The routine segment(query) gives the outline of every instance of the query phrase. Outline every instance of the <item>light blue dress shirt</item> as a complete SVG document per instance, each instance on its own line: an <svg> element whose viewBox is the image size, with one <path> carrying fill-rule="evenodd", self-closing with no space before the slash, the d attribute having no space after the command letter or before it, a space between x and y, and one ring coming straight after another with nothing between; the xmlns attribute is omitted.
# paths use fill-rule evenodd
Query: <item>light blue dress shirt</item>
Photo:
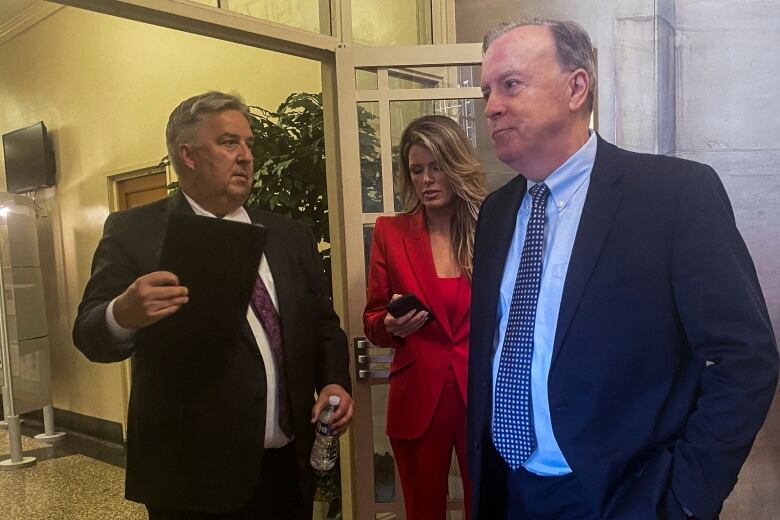
<svg viewBox="0 0 780 520"><path fill-rule="evenodd" d="M548 176L545 182L550 191L547 203L543 269L535 322L531 380L534 424L538 448L523 465L528 471L545 476L567 475L571 470L556 441L552 427L547 389L553 346L564 283L589 184L597 147L596 133L591 130L589 139L576 153ZM526 192L517 214L515 230L505 263L498 301L496 347L493 363L493 401L495 410L495 395L496 381L515 281L519 265L531 208L531 196Z"/></svg>

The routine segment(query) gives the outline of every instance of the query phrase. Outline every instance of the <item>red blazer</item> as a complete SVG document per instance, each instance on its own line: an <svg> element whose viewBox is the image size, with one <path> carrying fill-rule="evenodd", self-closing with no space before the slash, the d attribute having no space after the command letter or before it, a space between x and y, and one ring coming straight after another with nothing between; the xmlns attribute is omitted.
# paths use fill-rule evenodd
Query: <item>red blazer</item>
<svg viewBox="0 0 780 520"><path fill-rule="evenodd" d="M378 218L374 230L368 281L367 303L364 312L364 327L366 336L374 345L396 348L391 368L387 414L387 436L403 439L415 439L423 434L431 421L443 388L448 369L452 364L462 397L466 401L471 284L469 280L463 279L452 321L448 318L447 307L439 296L435 269L423 210L410 215L406 214ZM387 313L386 306L394 293L416 295L437 319L404 339L394 337L386 331L383 321Z"/></svg>

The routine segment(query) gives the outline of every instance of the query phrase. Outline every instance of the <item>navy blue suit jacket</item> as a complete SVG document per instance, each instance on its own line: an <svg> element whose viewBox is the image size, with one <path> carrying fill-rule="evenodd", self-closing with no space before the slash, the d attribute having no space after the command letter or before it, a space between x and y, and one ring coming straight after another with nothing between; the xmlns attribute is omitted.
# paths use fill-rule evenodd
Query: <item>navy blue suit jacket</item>
<svg viewBox="0 0 780 520"><path fill-rule="evenodd" d="M751 258L737 229L727 195L715 172L706 165L669 157L631 153L599 139L595 163L564 286L548 384L551 421L558 444L599 518L626 519L684 518L680 502L700 519L716 517L738 474L771 403L777 381L778 357L774 335ZM519 176L485 199L478 222L474 257L468 403L469 467L474 486L473 519L501 519L507 469L490 442L493 351L500 283L518 209L527 183Z"/></svg>

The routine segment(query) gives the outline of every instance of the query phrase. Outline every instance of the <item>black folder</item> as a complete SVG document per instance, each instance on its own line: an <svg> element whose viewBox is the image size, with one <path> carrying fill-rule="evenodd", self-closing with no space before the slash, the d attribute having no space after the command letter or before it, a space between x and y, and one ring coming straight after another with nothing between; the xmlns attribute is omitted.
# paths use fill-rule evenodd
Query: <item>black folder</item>
<svg viewBox="0 0 780 520"><path fill-rule="evenodd" d="M159 269L172 272L177 275L180 284L188 288L189 302L168 319L163 320L165 328L176 328L177 332L204 333L211 331L230 332L245 315L256 279L266 237L266 230L263 226L201 216L173 214L169 217L159 262Z"/></svg>

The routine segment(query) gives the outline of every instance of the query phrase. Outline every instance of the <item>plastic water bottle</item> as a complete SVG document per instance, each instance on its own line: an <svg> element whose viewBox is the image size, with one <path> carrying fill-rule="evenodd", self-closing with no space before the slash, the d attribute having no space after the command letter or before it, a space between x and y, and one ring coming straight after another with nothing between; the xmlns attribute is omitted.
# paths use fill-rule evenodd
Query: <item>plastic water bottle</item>
<svg viewBox="0 0 780 520"><path fill-rule="evenodd" d="M340 403L340 397L332 394L328 399L328 406L322 410L318 418L316 429L316 436L310 458L310 465L317 471L324 472L333 468L338 456L338 438L333 432L331 426L332 417L336 408Z"/></svg>

